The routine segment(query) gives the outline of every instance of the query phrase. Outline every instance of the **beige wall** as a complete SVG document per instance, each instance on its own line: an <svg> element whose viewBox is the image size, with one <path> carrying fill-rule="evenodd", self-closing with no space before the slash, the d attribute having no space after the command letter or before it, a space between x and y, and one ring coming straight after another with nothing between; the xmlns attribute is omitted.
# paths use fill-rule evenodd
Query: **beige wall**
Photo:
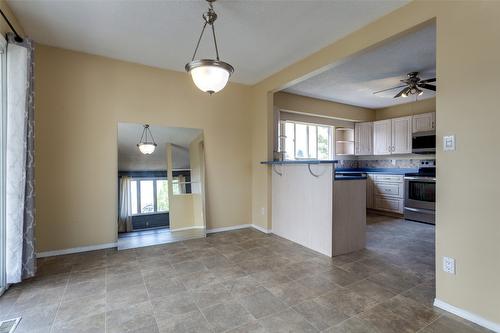
<svg viewBox="0 0 500 333"><path fill-rule="evenodd" d="M6 3L4 0L0 0L0 8L8 18L11 23L19 34L23 37L24 37L24 31L23 29L18 22L16 17L13 14L10 8ZM11 31L8 25L2 17L0 15L0 32L3 36L4 35L8 32L12 32Z"/></svg>
<svg viewBox="0 0 500 333"><path fill-rule="evenodd" d="M376 116L376 120L380 120L392 118L401 117L417 114L432 112L436 112L436 97L416 102L393 106L385 108L377 109L375 111Z"/></svg>
<svg viewBox="0 0 500 333"><path fill-rule="evenodd" d="M350 121L368 121L375 120L375 112L370 109L353 106L345 104L318 99L282 92L276 92L274 96L273 102L276 107L284 111L291 111L307 115L320 117L333 118Z"/></svg>
<svg viewBox="0 0 500 333"><path fill-rule="evenodd" d="M117 122L148 123L162 126L199 128L204 130L207 183L207 228L213 228L250 223L251 160L247 150L250 146L250 87L232 83L223 91L211 97L196 89L186 73L163 70L46 46L38 45L36 51L36 143L37 225L36 234L38 252L113 242L116 240L117 198Z"/></svg>
<svg viewBox="0 0 500 333"><path fill-rule="evenodd" d="M498 78L500 74L500 45L497 40L500 29L500 1L414 1L268 78L254 87L253 113L252 182L252 223L268 228L272 227L269 213L271 194L270 169L258 162L271 157L272 141L272 92L282 89L312 72L317 72L327 68L332 64L400 34L410 31L420 24L436 19L437 29L437 72L439 91L436 100L438 137L455 133L457 141L457 151L444 153L439 143L437 154L438 176L437 191L436 260L437 274L437 298L450 304L500 324L500 285L498 281L500 274L500 261L497 257L500 252L500 212L497 208L500 196L496 166L500 164L496 134L500 116L498 109ZM442 273L442 256L449 256L456 259L457 275ZM464 178L473 170L473 176Z"/></svg>
<svg viewBox="0 0 500 333"><path fill-rule="evenodd" d="M203 152L203 134L202 134L191 142L189 146L190 165L191 173L190 172L193 207L193 220L194 226L202 227L205 225L204 218L204 204L203 200L204 196L203 191L203 175L204 171Z"/></svg>

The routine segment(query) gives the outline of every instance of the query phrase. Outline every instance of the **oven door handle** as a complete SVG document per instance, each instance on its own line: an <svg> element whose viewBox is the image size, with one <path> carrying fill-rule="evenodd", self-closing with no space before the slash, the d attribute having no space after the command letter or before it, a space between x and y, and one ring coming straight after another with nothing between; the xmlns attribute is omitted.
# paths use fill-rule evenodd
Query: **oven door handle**
<svg viewBox="0 0 500 333"><path fill-rule="evenodd" d="M436 211L433 210L417 208L404 207L404 209L409 211L423 213L432 214Z"/></svg>
<svg viewBox="0 0 500 333"><path fill-rule="evenodd" d="M426 182L435 182L436 180L436 178L432 177L421 177L405 176L404 179L407 180L412 180Z"/></svg>

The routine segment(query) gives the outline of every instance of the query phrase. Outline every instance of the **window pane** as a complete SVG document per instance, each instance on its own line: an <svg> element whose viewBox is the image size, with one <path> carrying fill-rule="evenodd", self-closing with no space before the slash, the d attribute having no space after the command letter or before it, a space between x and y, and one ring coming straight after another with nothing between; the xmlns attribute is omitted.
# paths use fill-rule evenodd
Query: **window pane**
<svg viewBox="0 0 500 333"><path fill-rule="evenodd" d="M173 190L173 194L176 195L182 194L181 189L179 182L179 178L178 177L174 177L173 179L172 186Z"/></svg>
<svg viewBox="0 0 500 333"><path fill-rule="evenodd" d="M329 129L328 127L318 126L318 159L329 159L330 157L329 133Z"/></svg>
<svg viewBox="0 0 500 333"><path fill-rule="evenodd" d="M317 138L316 133L317 126L310 125L308 126L309 130L309 158L316 158L317 156Z"/></svg>
<svg viewBox="0 0 500 333"><path fill-rule="evenodd" d="M284 151L286 152L285 155L285 159L294 159L294 123L290 123L288 121L285 125L285 131L284 135L286 136L285 143Z"/></svg>
<svg viewBox="0 0 500 333"><path fill-rule="evenodd" d="M137 214L138 212L137 193L137 181L131 181L131 200L132 210L132 214Z"/></svg>
<svg viewBox="0 0 500 333"><path fill-rule="evenodd" d="M154 199L153 180L141 180L140 183L140 188L141 196L140 200L141 208L141 213L150 213L154 212Z"/></svg>
<svg viewBox="0 0 500 333"><path fill-rule="evenodd" d="M168 199L168 191L167 180L157 180L157 211L160 212L168 211L169 210Z"/></svg>
<svg viewBox="0 0 500 333"><path fill-rule="evenodd" d="M301 124L295 124L296 133L295 144L295 157L298 158L306 158L308 157L307 152L307 125Z"/></svg>

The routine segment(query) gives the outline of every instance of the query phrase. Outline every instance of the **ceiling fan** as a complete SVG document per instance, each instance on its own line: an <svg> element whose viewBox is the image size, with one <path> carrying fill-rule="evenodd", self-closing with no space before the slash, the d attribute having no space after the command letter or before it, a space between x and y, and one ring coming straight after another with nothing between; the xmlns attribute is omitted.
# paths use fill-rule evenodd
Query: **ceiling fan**
<svg viewBox="0 0 500 333"><path fill-rule="evenodd" d="M420 88L436 91L436 85L428 84L436 81L436 78L432 78L423 80L418 76L419 72L411 72L407 74L408 78L404 80L399 80L405 84L399 86L386 89L372 93L375 94L400 88L404 88L396 94L394 98L404 97L408 97L410 95L417 95L419 96L423 94L423 90Z"/></svg>

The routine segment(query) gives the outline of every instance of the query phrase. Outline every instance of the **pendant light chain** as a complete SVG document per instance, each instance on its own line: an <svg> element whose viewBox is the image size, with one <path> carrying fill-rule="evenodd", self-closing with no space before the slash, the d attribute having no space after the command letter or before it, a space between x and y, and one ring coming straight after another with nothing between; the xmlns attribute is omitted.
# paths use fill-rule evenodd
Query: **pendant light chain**
<svg viewBox="0 0 500 333"><path fill-rule="evenodd" d="M205 22L202 28L201 33L198 39L194 53L192 57L191 61L194 61L195 58L202 38L204 34L207 24L211 26L213 37L214 44L216 53L216 57L217 61L220 61L218 46L216 38L215 27L215 20L217 19L217 15L214 10L212 2L209 3L209 8L208 12L203 14L203 19L204 17Z"/></svg>
<svg viewBox="0 0 500 333"><path fill-rule="evenodd" d="M210 95L221 90L227 85L229 78L234 71L234 68L226 62L220 60L220 56L215 29L215 22L217 19L217 13L214 11L213 4L216 0L206 0L209 4L208 11L202 14L204 21L191 61L185 65L185 69L191 76L196 86L201 90L210 94ZM216 55L216 59L209 59L205 58L196 60L196 56L202 39L206 29L207 25L210 25L212 33L214 46Z"/></svg>

